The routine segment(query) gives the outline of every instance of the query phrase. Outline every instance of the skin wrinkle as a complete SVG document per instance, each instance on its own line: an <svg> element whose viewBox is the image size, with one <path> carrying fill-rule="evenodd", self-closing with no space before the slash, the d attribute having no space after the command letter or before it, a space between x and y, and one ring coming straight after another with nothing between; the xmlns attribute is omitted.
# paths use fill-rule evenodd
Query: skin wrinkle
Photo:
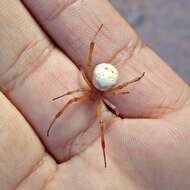
<svg viewBox="0 0 190 190"><path fill-rule="evenodd" d="M135 41L133 39L130 46L130 41L128 44L128 42L123 45L118 51L117 50L109 60L108 58L108 62L113 63L115 64L113 65L123 65L127 63L131 59L139 53L144 47L143 43L138 36ZM121 62L115 61L116 59L117 61L117 57L121 57L119 56L123 57ZM123 55L123 52L125 52L127 53Z"/></svg>
<svg viewBox="0 0 190 190"><path fill-rule="evenodd" d="M137 183L137 181L135 184L135 180L136 181L134 176L130 175L130 173L131 172L127 171L126 167L124 170L124 168L120 166L119 162L120 162L119 160L114 158L114 157L110 155L111 158L113 162L115 162L120 172L121 172L125 177L127 172L127 176L126 179L132 181L130 182L134 182L134 185L137 186L138 189L142 190L142 188L145 189L147 189L144 184ZM153 190L154 190L152 186L151 189L150 188L149 186L148 190ZM129 156L129 158L132 163L132 160ZM133 168L134 170L139 168Z"/></svg>
<svg viewBox="0 0 190 190"><path fill-rule="evenodd" d="M139 43L143 43L142 42L136 33L136 37L134 37L130 39L131 41L124 43L125 44L114 53L113 51L113 56L110 57L112 58L110 58L105 62L114 62L116 66L117 64L118 63L114 61L115 57L116 57L121 54L122 54L123 50L127 51L128 57L126 57L126 59L130 59L131 55L132 57L134 53L138 48L137 47ZM106 35L105 36L104 31L103 29L107 29L108 33L109 31L109 29L105 27L107 26L105 25L104 24L102 31L101 29L102 36L103 36L111 43L115 44L118 42L113 40L112 36ZM98 18L95 13L95 12L92 11L96 17L97 18ZM99 23L101 23L101 20L99 20ZM98 25L97 28L99 27ZM101 51L101 46L100 49Z"/></svg>
<svg viewBox="0 0 190 190"><path fill-rule="evenodd" d="M168 104L164 103L167 99L167 97L163 97L163 100L161 100L159 105L157 107L153 108L153 109L150 113L151 117L154 118L159 119L168 114L173 113L173 112L175 108L171 108L170 110L170 104L166 105ZM164 107L161 105L165 105ZM155 111L156 109L156 113Z"/></svg>
<svg viewBox="0 0 190 190"><path fill-rule="evenodd" d="M138 172L138 168L136 168ZM171 134L169 133L169 134ZM171 125L172 126L172 125ZM170 132L170 131L169 132ZM130 154L129 154L130 155ZM131 162L132 163L132 162Z"/></svg>
<svg viewBox="0 0 190 190"><path fill-rule="evenodd" d="M22 184L23 183L25 179L26 179L35 171L43 164L43 161L45 154L33 165L32 165L27 174L24 175L22 179L20 179L20 181L16 184L15 189L18 189L21 183Z"/></svg>
<svg viewBox="0 0 190 190"><path fill-rule="evenodd" d="M4 81L2 79L3 83L1 85L2 90L7 93L11 93L9 92L15 89L14 88L18 85L22 85L29 76L38 69L44 64L51 54L54 48L52 44L50 43L46 46L48 47L44 47L43 49L35 59L35 60L31 62L25 63L26 64L22 69L20 72L16 71L11 78ZM28 55L27 54L28 50L33 51L35 51L35 49L39 43L40 43L44 40L38 40L40 41L32 42L31 42L25 47L21 53L20 52L15 60L15 61L9 69L9 70L6 71L5 75L8 75L10 70L13 70L15 65L19 65L20 68L21 67L24 65L20 65L22 63L21 59ZM16 70L18 70L17 68Z"/></svg>
<svg viewBox="0 0 190 190"><path fill-rule="evenodd" d="M93 27L90 27L90 24L89 26L81 15L79 15L79 16L84 23L86 23L87 27L92 29L93 32L94 30L94 35L97 31L97 27L98 29L102 24L101 18L100 20L99 18L95 11L93 10L89 12L89 16L90 14L91 16L91 25L93 25ZM116 40L115 42L111 35L107 34L106 35L106 31L108 33L110 32L106 25L103 25L103 27L100 32L100 34L101 32L103 37L104 35L105 39L106 39L113 43L116 43ZM90 9L86 9L87 13L89 10ZM92 18L92 14L94 17L94 19L93 19ZM98 37L97 35L96 40ZM97 21L99 22L94 22ZM92 23L92 19L93 21ZM94 40L93 38L92 40Z"/></svg>
<svg viewBox="0 0 190 190"><path fill-rule="evenodd" d="M176 105L172 108L172 111L177 111L183 107L186 103L187 102L188 102L189 97L185 97L187 98L183 99L183 92L185 91L186 87L187 86L183 86L182 90L180 90L180 94L177 95L176 100L171 104ZM166 83L167 81L162 78L164 77L159 77L161 76L156 73L157 79L158 77L160 82L161 80L161 84L164 84L168 87L166 88L171 87L172 90L172 87L170 83ZM149 71L150 72L154 73L154 71L150 68L148 64L145 63L143 64L145 68L146 67ZM152 80L148 80L150 81L148 82L154 84L152 85L157 87L156 88L160 89L161 87L156 83ZM157 65L157 63L153 62L154 65ZM177 105L178 102L181 105ZM170 101L170 103L168 102L170 105L171 103ZM148 49L150 48L148 47L147 47ZM167 108L167 105L166 106Z"/></svg>
<svg viewBox="0 0 190 190"><path fill-rule="evenodd" d="M145 117L145 118L149 118L157 116L155 117L158 118L163 118L161 117L167 114L171 114L169 113L180 110L186 103L188 101L187 99L182 101L182 97L183 93L181 92L177 97L175 103L176 106L170 109L165 110L165 112L158 114L160 113L154 113L154 110L162 108L161 106L160 105L164 105L163 104L167 106L163 107L163 108L169 108L169 105L164 104L162 100L161 99L160 103L161 104L152 108L155 108L152 110L150 110L149 117ZM144 49L146 50L148 47L143 44L139 46L138 45L133 47L131 54L127 60L124 60L128 62L133 58L134 54L135 56L137 55L133 52L137 51L138 53ZM152 83L153 86L155 86L155 88L160 89L160 88L157 83L156 83L148 78L145 79L149 80L149 83ZM150 71L148 72L152 72L152 68L151 70L148 64L144 64L144 66ZM139 70L137 69L132 65L130 65L130 68L133 68L138 74ZM158 74L157 76L158 76L160 81L163 81L164 84L165 82L161 76L160 78ZM177 102L180 102L180 106L177 106ZM115 58L115 60L117 56L116 54ZM164 99L166 100L167 98L165 97ZM121 52L117 52L118 54ZM121 65L124 63L120 63ZM183 89L185 88L184 86ZM156 64L155 62L154 64Z"/></svg>
<svg viewBox="0 0 190 190"><path fill-rule="evenodd" d="M68 161L69 160L74 156L76 156L77 153L73 154L74 153L70 153L72 152L72 148L73 144L76 140L78 136L80 136L84 132L88 131L88 130L90 126L89 124L89 127L84 129L85 130L80 131L74 136L73 137L73 138L68 140L64 145L62 148L64 151L66 155L64 159L64 161ZM55 149L58 148L60 148L60 144L59 146L55 147ZM82 152L80 150L79 149L78 153ZM86 144L84 145L88 147L88 145ZM80 148L83 149L85 148ZM65 152L67 151L68 153Z"/></svg>
<svg viewBox="0 0 190 190"><path fill-rule="evenodd" d="M96 34L97 30L94 28L99 28L101 26L101 22L99 22L96 24L95 22L91 22L90 24L87 23L85 18L79 14L78 16L83 23L85 23L86 26L92 31L93 31L94 34ZM104 35L103 28L100 32L99 30L99 35L101 33L105 37L110 40L111 39L108 35ZM98 37L99 36L96 36L96 40ZM81 40L80 43L83 43ZM96 47L98 44L95 44ZM93 38L91 41L94 40ZM97 16L96 18L98 18ZM92 26L93 24L93 28ZM95 16L95 13L94 14ZM94 27L95 26L97 27Z"/></svg>
<svg viewBox="0 0 190 190"><path fill-rule="evenodd" d="M181 109L176 107L174 108L170 107L171 103L167 102L169 101L164 101L168 99L166 97L164 98L163 96L163 100L160 100L160 104L157 106L152 107L152 109L150 109L150 112L148 112L149 117L147 118L154 119L160 119L169 114L171 114L175 111L177 111ZM166 104L169 103L168 105ZM161 105L166 105L164 106ZM165 102L167 103L164 103Z"/></svg>
<svg viewBox="0 0 190 190"><path fill-rule="evenodd" d="M55 179L57 172L58 174L59 167L56 163L55 166L56 166L54 172L52 173L53 174L48 177L50 178L47 178L46 183L45 181L44 186L39 190L45 190L50 183Z"/></svg>
<svg viewBox="0 0 190 190"><path fill-rule="evenodd" d="M107 63L112 63L110 62L116 63L113 65L117 65L118 62L116 62L113 60L117 58L116 57L123 53L123 51L127 52L128 57L124 58L126 59L130 59L135 53L136 52L141 49L142 46L143 48L143 43L140 39L136 33L136 39L134 36L131 40L131 43L130 41L125 43L121 48L114 53L113 52L113 56L107 60L104 61ZM93 26L97 26L92 28L91 25L87 24L83 17L80 14L79 16L82 21L89 27L87 28L91 28L94 33L96 33L96 30L93 28L98 28L101 24L102 23L100 19L99 20L97 15L96 17L96 13L92 10L92 12L90 12L90 15L94 15L95 19L99 21L99 25L95 24L93 24ZM108 34L108 35L104 32L106 28L107 33L108 31L109 33L109 29L104 25L102 30L101 30L99 35L101 35L111 43L116 44L114 43L118 43ZM96 42L96 45L100 51L104 51L103 50ZM96 41L98 37L97 35L96 39ZM89 11L88 9L87 11Z"/></svg>
<svg viewBox="0 0 190 190"><path fill-rule="evenodd" d="M146 183L146 186L144 182L146 181L145 177L143 176L139 170L139 168L134 165L136 164L131 164L129 169L131 170L131 169L135 171L137 171L138 175L142 177L144 179L140 181L136 181L136 180L133 175L128 172L126 167L121 168L119 162L121 161L116 157L115 156L115 155L110 154L110 156L115 163L117 163L118 168L119 168L121 172L122 170L122 173L127 173L127 178L132 180L131 181L137 182L134 184L138 187L139 187L138 189L145 190L149 189L151 190L155 190L155 189L150 183ZM116 124L117 126L119 122L120 123L130 122L127 120L131 120L129 119L123 118L125 119L120 120L116 120L115 123L114 123L109 127L109 131L107 132L111 133L112 130L114 130ZM130 155L130 151L132 151L128 148L129 149L126 149L129 154L128 153L127 161L131 163L133 163L134 162L131 156ZM144 121L142 120L146 121L147 119L148 118L144 118L140 120ZM153 119L154 121L158 121L160 119ZM147 151L146 153L148 154L147 157L151 157L150 156Z"/></svg>
<svg viewBox="0 0 190 190"><path fill-rule="evenodd" d="M83 147L79 148L78 153L75 151L75 154L72 153L73 146L76 146L76 144L74 144L77 139L77 136L79 139L81 135L81 139L83 137L85 133L87 133L89 129L92 125L96 119L97 118L93 117L91 122L88 123L91 123L87 125L87 127L78 134L76 135L75 136L73 139L68 141L65 146L69 146L68 151L68 157L71 158L77 154L82 153L80 152L83 152L81 151L87 149L89 146L89 142L87 146L87 144L82 144L82 146Z"/></svg>
<svg viewBox="0 0 190 190"><path fill-rule="evenodd" d="M85 162L89 164L87 165L91 168L94 168L98 174L100 171L98 165L97 167L83 156L83 154L80 154L76 155L75 160L77 156L79 158L81 159ZM133 175L129 175L129 173L118 164L117 163L117 168L120 172L126 176L126 171L127 173L126 181L127 180L131 182L136 180L131 180L135 178L131 176ZM112 117L112 119L109 119L113 121L111 123L110 121L108 122L113 124L109 125L109 126L108 130L104 131L108 133L111 131L115 128L114 124L118 122L118 120L116 117ZM109 154L109 160L113 161L111 162L119 163L119 161ZM142 188L141 184L132 183L134 184L132 185L139 187L139 189L143 189ZM94 140L91 144L92 147L96 142L97 144L97 140ZM121 120L119 120L120 123L122 119L123 121L123 119L122 118ZM85 150L81 152L83 152L83 153L87 150ZM151 189L152 190L153 190L152 186ZM143 186L144 188L144 185Z"/></svg>
<svg viewBox="0 0 190 190"><path fill-rule="evenodd" d="M70 146L71 146L70 151L71 153L72 145L78 145L73 143L76 141L76 137L83 138L83 136L86 135L84 134L89 132L87 131L91 128L89 127L92 127L94 123L95 126L97 123L96 117L95 116L92 120L91 124L89 124L87 128L83 130L80 134L76 135L75 139L73 139L73 140ZM95 138L91 139L91 142L88 142L88 144L83 143L82 146L84 146L80 148L80 152L78 150L77 156L78 154L79 153L83 152L95 142L98 140L99 140L99 132L93 137ZM110 122L112 121L114 117L113 116L112 114L112 119L110 118L109 117L109 122ZM73 156L70 156L71 159L74 155L71 155ZM81 135L80 137L78 136ZM99 129L97 130L99 131ZM107 130L107 127L106 128Z"/></svg>
<svg viewBox="0 0 190 190"><path fill-rule="evenodd" d="M170 105L172 104L165 105L167 104L163 104L166 106L159 106L154 108L154 109L163 110L161 113L161 114L155 116L153 115L155 114L150 115L152 120L153 119L162 119L167 118L168 115L173 114L182 110L188 107L189 106L188 101L189 100L185 101L186 103L180 105L182 106L171 107ZM151 112L149 113L151 114Z"/></svg>
<svg viewBox="0 0 190 190"><path fill-rule="evenodd" d="M85 25L89 26L87 27L92 29L92 31L96 32L95 28L94 30L95 27L91 27L92 24L96 26L97 26L97 28L101 25L102 21L101 21L93 10L92 9L90 13L89 11L89 16L91 16L91 21L96 20L98 20L98 24L95 24L95 22L91 22L91 24L88 24L82 15L78 14L80 15L78 15L80 19L81 20L85 23ZM113 40L112 36L108 35L106 35L106 33L104 31L106 28L108 32L109 31L106 27L106 25L105 25L103 30L101 32L104 37L112 43L114 44L117 42ZM139 45L138 44L138 43L140 39L137 36L137 42L135 42L134 45L130 46L130 44L128 49L132 52L128 54L132 55L133 54L133 50L134 51L137 49L139 49L134 46L136 46L135 44ZM96 44L96 46L97 46L100 51L101 49L101 47ZM96 19L92 19L92 16L93 14ZM89 10L90 9L86 9L87 13ZM132 38L132 41L134 41L134 38ZM80 49L78 48L72 48L75 49ZM53 20L49 21L52 22L52 21ZM73 45L71 44L70 44L71 46ZM126 43L129 44L131 43ZM80 3L82 3L81 1ZM84 7L85 9L85 6ZM134 50L133 49L134 47Z"/></svg>
<svg viewBox="0 0 190 190"><path fill-rule="evenodd" d="M101 26L102 22L94 11L95 10L89 10L85 5L84 8L86 8L85 12L89 12L89 14L88 14L91 18L91 20L90 24L88 24L85 18L86 17L83 17L80 13L78 16L83 23L85 23L86 26L92 31L93 31L94 35L97 31L97 27L98 28ZM114 44L115 43L117 42L112 38L113 37L108 34L106 34L105 29L108 33L109 31L109 30L106 26L105 24L103 28L101 31L100 31L96 38L97 41L99 35L105 36L103 37L109 41ZM94 47L98 49L103 52L104 52L104 49L96 43L95 46L97 47ZM76 50L80 50L80 47L76 47L76 45L74 49L73 47L73 50L78 49ZM79 39L81 46L86 44L84 44L80 39ZM93 15L95 19L92 19L92 15ZM71 32L74 32L71 30L70 28ZM91 41L93 40L92 38ZM81 63L76 63L79 64ZM71 43L70 45L72 45ZM96 22L97 21L99 22ZM83 66L84 68L84 65Z"/></svg>
<svg viewBox="0 0 190 190"><path fill-rule="evenodd" d="M104 126L108 126L109 127L105 127L105 131L104 134L108 133L111 129L112 130L113 127L111 126L114 125L115 121L116 123L118 118L112 114L109 118L108 120L108 124ZM93 139L89 145L89 147L93 145L93 144L97 142L97 140L100 140L100 138L98 134L97 136L94 140ZM86 148L82 151L81 152L81 153L85 151L87 148ZM79 156L81 155L79 154L78 154Z"/></svg>
<svg viewBox="0 0 190 190"><path fill-rule="evenodd" d="M99 171L99 167L98 166L96 167L95 168L94 164L89 162L90 161L86 159L83 155L83 152L84 154L87 150L88 151L87 147L86 149L82 150L80 154L78 154L74 157L73 156L70 160L74 158L75 159L76 159L76 157L80 158L81 159L87 163L89 164L87 165L91 168L93 168L98 171ZM96 142L97 144L97 140L99 140L99 137L97 138L92 141L91 142L89 145L89 146L93 146Z"/></svg>
<svg viewBox="0 0 190 190"><path fill-rule="evenodd" d="M4 71L1 73L0 74L2 78L2 76L7 74L9 70L11 70L18 61L22 55L24 51L25 52L30 46L30 43L25 46L23 48L20 52L19 54L18 52L18 55L15 60L15 62L14 60L12 64L9 65L11 66L7 66L9 67Z"/></svg>
<svg viewBox="0 0 190 190"><path fill-rule="evenodd" d="M97 27L101 24L101 20L99 19L98 18L93 10L91 11L93 12L90 12L89 16L93 17L90 15L95 15L95 19L96 17L95 21L96 20L99 20L99 24L97 25L98 24L94 24L98 26ZM87 24L86 25L90 28L91 28L93 27L89 27L91 26L85 22L87 21L83 18L85 17L82 17L80 14L78 15L83 22ZM113 40L111 36L105 34L104 37L110 41L113 41L114 44L115 42ZM94 19L90 19L93 20L95 20ZM103 27L106 28L106 26ZM89 11L88 9L87 11ZM85 6L84 7L85 9ZM92 22L91 23L92 25Z"/></svg>
<svg viewBox="0 0 190 190"><path fill-rule="evenodd" d="M74 37L74 35L71 37L75 38L74 41L78 44L79 44L76 48L76 44L74 47L74 44L71 43L69 44L70 48L76 51L80 51L81 48L83 48L81 47L85 45L84 42L82 42L80 38L75 35ZM71 34L73 32L72 28L67 24L63 25L66 27L64 28L67 28ZM74 61L71 56L67 54L67 52L63 50L65 54L70 58L68 59L71 59L74 64ZM79 42L81 43L78 43Z"/></svg>
<svg viewBox="0 0 190 190"><path fill-rule="evenodd" d="M90 130L93 125L93 122L95 126L96 122L96 117L93 117L91 121L89 123L86 128L79 132L71 139L66 142L62 148L64 151L64 155L66 155L64 159L64 161L68 161L69 160L75 156L76 156L82 153L83 152L95 142L98 140L99 140L99 132L88 142L80 144L75 144L76 140L81 141L76 138L80 138L79 139L83 138L84 134L89 132L89 128ZM111 123L115 118L116 117L112 115L111 118L109 118L109 122L107 123ZM78 145L80 146L77 151L76 149L73 153L73 146L75 146ZM55 160L59 163L61 161ZM58 146L59 150L60 148L60 146ZM58 147L53 147L56 149ZM107 121L108 119L104 119ZM106 129L108 128L110 127L106 127ZM98 127L97 125L96 127Z"/></svg>
<svg viewBox="0 0 190 190"><path fill-rule="evenodd" d="M38 170L39 170L42 165L46 163L44 162L47 160L43 159L49 155L45 154L44 154L42 158L33 166L27 175L25 175L23 179L19 182L15 189L15 190L19 190L21 184L24 184L25 180L26 180L34 173ZM58 165L54 163L55 168L53 172L52 171L51 175L49 175L45 181L44 179L44 185L42 186L43 187L37 190L44 190L48 185L55 177L57 173L58 169Z"/></svg>
<svg viewBox="0 0 190 190"><path fill-rule="evenodd" d="M43 63L38 65L33 64L35 65L32 64L33 66L30 71L26 74L25 75L23 78L22 82L24 82L24 80L26 80L32 73L37 71L37 68L38 70L41 65L42 67L42 64L46 62L46 61L49 57L50 55L51 57L51 54L54 48L53 46L48 46L50 47L46 47L43 51L39 57L39 62Z"/></svg>
<svg viewBox="0 0 190 190"><path fill-rule="evenodd" d="M21 49L21 50L17 55L15 59L11 65L10 63L10 66L4 71L3 72L1 75L3 76L4 75L10 70L12 69L17 62L19 62L20 58L21 60L23 56L24 57L27 51L33 48L39 44L41 42L45 40L44 37L43 39L35 41L36 42L30 42L23 47L23 49Z"/></svg>
<svg viewBox="0 0 190 190"><path fill-rule="evenodd" d="M154 85L155 89L160 89L160 85L159 87L158 84L154 82L155 81L148 79L150 78L146 78L146 80L148 80L150 85L151 83L153 87ZM137 73L139 73L139 69L137 69L134 65L130 64L130 68L132 69ZM150 73L152 73L152 69L151 71L149 67L148 66L147 68L145 63L145 69L146 67L149 72ZM146 76L146 71L145 74ZM133 58L132 56L131 58ZM141 50L142 50L142 49L141 48Z"/></svg>
<svg viewBox="0 0 190 190"><path fill-rule="evenodd" d="M51 21L50 22L55 20L56 18L60 16L63 11L68 7L73 5L79 1L79 0L66 0L66 2L64 1L57 1L56 6L52 11L47 17L43 19L43 21L47 22ZM83 0L80 0L81 1Z"/></svg>
<svg viewBox="0 0 190 190"><path fill-rule="evenodd" d="M160 84L165 84L166 80L165 82L162 77L159 77L160 76L156 73L155 73L157 77L158 78L159 78L160 81L164 81L162 82L164 83L160 82L159 84L154 82L154 81L149 79L149 83L151 83L154 87L155 85L155 88L159 89L163 87L158 85ZM144 67L151 73L153 74L154 72L150 67L150 65L145 63L143 63ZM155 65L156 65L156 63L152 63Z"/></svg>
<svg viewBox="0 0 190 190"><path fill-rule="evenodd" d="M84 18L84 17L79 14L78 16L83 23L85 23L86 26L92 31L93 31L94 35L97 31L96 28L99 28L102 23L101 22L98 18L93 10L92 11L88 13L91 15L95 15L95 17L97 19L93 19L96 20L100 21L96 24L95 22L91 22L89 25ZM113 44L116 43L112 38L113 37L111 37L105 33L105 28L109 33L109 31L105 25L104 28L100 31L101 35L105 37L105 39L106 39L113 43ZM81 43L79 43L80 45L78 47L74 46L73 47L71 42L71 44L69 44L72 48L73 50L80 51L81 47L87 45L79 38L76 39ZM99 50L103 52L104 50L103 48L96 43L95 45L95 49L97 46ZM65 27L67 27L67 29L71 31L72 34L72 31L73 33L72 28L71 28L66 24L65 23ZM96 38L97 41L99 35ZM80 65L80 63L77 63L77 65ZM97 27L92 27L92 25L95 26ZM89 11L88 9L85 11ZM77 42L75 39L75 43ZM83 65L82 65L83 67L85 66Z"/></svg>
<svg viewBox="0 0 190 190"><path fill-rule="evenodd" d="M97 32L96 28L99 28L102 23L102 22L92 8L92 10L89 10L86 6L82 7L86 9L85 10L91 19L89 20L92 22L88 23L87 22L87 21L85 17L80 14L79 15L80 20L84 23L85 23L85 24L89 29L90 27L90 30L94 31L95 34ZM92 19L92 14L94 17L94 19ZM104 30L99 31L101 32ZM109 40L109 35L108 38ZM107 31L109 31L108 29ZM96 22L97 21L99 22ZM105 28L106 30L106 27Z"/></svg>
<svg viewBox="0 0 190 190"><path fill-rule="evenodd" d="M79 153L71 154L72 150L72 145L73 147L75 140L76 142L76 137L77 137L81 134L77 134L73 139L70 145L69 153L70 153L68 161L69 160L71 159L75 156L79 156L88 149L88 147L92 146L93 144L100 140L99 137L100 139L99 134L99 130L98 128L98 132L94 138L90 140L92 141L88 142L88 144L81 144L84 146L77 152ZM116 116L112 114L111 117L110 115L108 120L107 118L105 119L107 124L105 126L105 130L104 134L106 134L106 131L109 130L110 126L110 124L113 125L114 121L115 123L118 118L116 118ZM81 132L82 136L86 133L87 133L90 128L89 126L88 128L87 128ZM94 124L95 125L97 121L95 121ZM92 128L92 125L91 126Z"/></svg>
<svg viewBox="0 0 190 190"><path fill-rule="evenodd" d="M156 68L156 67L159 63L160 62L155 62L154 59L151 59L149 63L150 64L146 64L146 62L143 62L144 67L146 67L150 72L154 73L154 70L150 68L152 67L149 66L152 66ZM168 82L168 80L164 80L164 79L162 76L161 78L158 72L156 73L155 73L157 77L159 80L160 82L161 80L162 87L163 89L163 84L167 86L167 88L170 87L172 89L171 83ZM152 51L152 49L150 47L146 46L146 49ZM161 87L158 86L159 90ZM155 83L152 84L157 85Z"/></svg>
<svg viewBox="0 0 190 190"><path fill-rule="evenodd" d="M180 92L179 96L176 98L175 105L180 108L184 107L185 104L186 106L187 100L188 102L187 98L183 100L183 96L185 93L184 94L185 90L185 86L183 86L182 90Z"/></svg>

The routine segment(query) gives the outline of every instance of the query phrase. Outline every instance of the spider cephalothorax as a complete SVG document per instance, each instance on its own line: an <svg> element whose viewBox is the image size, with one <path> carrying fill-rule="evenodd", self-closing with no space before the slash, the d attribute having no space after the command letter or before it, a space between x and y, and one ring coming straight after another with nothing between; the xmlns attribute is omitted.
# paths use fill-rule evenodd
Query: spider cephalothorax
<svg viewBox="0 0 190 190"><path fill-rule="evenodd" d="M69 105L75 102L79 102L88 100L89 101L94 101L96 104L96 113L99 124L100 130L101 144L103 152L104 162L106 168L107 163L106 162L105 144L104 135L104 123L102 114L101 109L102 102L114 111L117 116L119 115L119 111L117 107L110 102L106 97L105 95L115 96L120 95L124 95L130 93L127 91L122 91L122 89L126 87L130 84L138 81L143 77L145 73L144 72L138 77L131 80L118 85L116 85L118 80L119 74L118 70L112 65L108 63L101 63L95 66L93 65L92 60L92 56L95 45L95 40L96 36L100 30L101 30L103 25L101 25L95 35L90 45L88 56L88 59L86 72L81 68L80 70L82 74L84 79L87 83L89 87L89 89L75 89L53 99L54 100L56 100L67 95L68 95L79 92L83 92L85 94L84 95L76 97L73 98L68 101L59 112L55 115L53 120L50 125L47 132L47 136L49 136L50 131L56 119L62 115L62 114Z"/></svg>

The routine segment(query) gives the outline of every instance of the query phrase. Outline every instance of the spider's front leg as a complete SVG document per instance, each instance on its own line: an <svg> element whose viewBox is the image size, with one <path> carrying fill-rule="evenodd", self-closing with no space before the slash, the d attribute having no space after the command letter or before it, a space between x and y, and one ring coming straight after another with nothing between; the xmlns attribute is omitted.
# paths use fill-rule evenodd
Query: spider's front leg
<svg viewBox="0 0 190 190"><path fill-rule="evenodd" d="M91 42L90 43L89 52L88 52L87 67L87 71L88 77L90 77L91 79L93 67L92 59L93 53L95 46L95 41L98 34L102 28L103 26L103 24L101 24L94 36Z"/></svg>
<svg viewBox="0 0 190 190"><path fill-rule="evenodd" d="M107 165L106 157L105 146L104 131L104 124L101 108L101 103L102 103L100 99L98 99L96 103L96 110L97 118L99 123L100 131L101 143L103 154L105 169Z"/></svg>
<svg viewBox="0 0 190 190"><path fill-rule="evenodd" d="M123 83L107 91L106 93L111 95L113 92L113 96L115 91L116 92L118 90L120 90L128 86L128 85L139 81L144 77L145 73L144 71L141 75L141 76L135 78L129 81ZM119 92L121 93L117 95L121 95L123 94L123 95L128 93L130 92L127 91L123 92ZM116 96L117 94L118 93L115 94Z"/></svg>

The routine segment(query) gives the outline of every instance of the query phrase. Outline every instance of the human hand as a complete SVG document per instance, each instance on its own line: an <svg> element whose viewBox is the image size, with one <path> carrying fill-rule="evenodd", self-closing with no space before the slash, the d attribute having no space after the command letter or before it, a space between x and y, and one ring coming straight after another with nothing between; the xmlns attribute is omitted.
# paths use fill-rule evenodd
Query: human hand
<svg viewBox="0 0 190 190"><path fill-rule="evenodd" d="M140 41L137 35L131 28L115 11L106 0L76 1L22 0L28 8L28 12L20 1L0 0L0 7L0 44L1 48L0 55L1 60L0 69L0 84L3 94L0 95L0 180L0 189L6 190L13 189L71 189L119 189L150 190L154 189L167 190L185 190L190 188L189 176L190 172L190 121L188 121L190 113L190 93L189 86L181 79L149 48ZM75 64L85 67L89 44L94 33L101 24L105 25L98 35L96 42L97 44L93 59L95 64L103 62L110 62L119 68L120 74L120 81L126 81L139 75L139 73L146 72L145 77L138 83L129 87L130 94L122 97L116 97L110 100L119 108L123 118L116 117L105 108L104 115L107 128L105 133L108 168L104 168L97 124L95 120L95 109L93 103L88 102L74 105L67 110L55 125L49 137L46 136L47 130L53 116L70 97L54 102L50 101L53 97L86 84L81 80L81 75ZM72 63L49 39L53 39L58 46L74 61ZM58 165L53 158L62 163ZM33 19L29 12L38 20ZM49 38L43 31L49 34ZM15 108L9 101L15 104Z"/></svg>

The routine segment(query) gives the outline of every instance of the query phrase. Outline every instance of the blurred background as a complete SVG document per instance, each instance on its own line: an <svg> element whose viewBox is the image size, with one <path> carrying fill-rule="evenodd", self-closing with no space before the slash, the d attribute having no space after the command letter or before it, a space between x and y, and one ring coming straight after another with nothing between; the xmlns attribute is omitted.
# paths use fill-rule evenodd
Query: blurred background
<svg viewBox="0 0 190 190"><path fill-rule="evenodd" d="M190 84L190 0L111 0L112 4L118 9L121 15L125 17L128 22L132 25L139 34L143 40L157 52L177 73L185 80Z"/></svg>

